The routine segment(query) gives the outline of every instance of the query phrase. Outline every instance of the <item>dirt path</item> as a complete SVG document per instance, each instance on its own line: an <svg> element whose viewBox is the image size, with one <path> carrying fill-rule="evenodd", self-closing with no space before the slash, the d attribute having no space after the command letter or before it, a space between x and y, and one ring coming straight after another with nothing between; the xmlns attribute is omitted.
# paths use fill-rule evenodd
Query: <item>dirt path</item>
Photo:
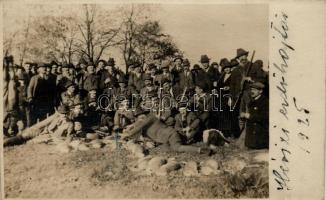
<svg viewBox="0 0 326 200"><path fill-rule="evenodd" d="M205 198L250 197L268 197L268 186L265 185L260 188L254 188L238 191L231 188L231 185L235 182L229 182L237 176L227 173L222 169L220 174L213 176L205 176L193 178L183 176L181 170L172 173L165 177L150 176L136 173L129 171L125 164L132 162L132 158L129 158L129 154L122 150L118 153L107 148L95 149L85 152L58 153L53 145L39 144L27 144L4 149L5 196L8 198L122 198ZM239 150L232 148L225 148L222 153L217 153L214 157L226 168L227 166L225 161L235 157L235 155L240 155ZM179 154L166 152L162 154L175 157L178 161L186 161L191 159L199 161L203 159L203 155L199 155ZM242 157L248 157L249 154L245 154L241 153ZM261 165L267 169L267 163ZM150 154L157 154L157 149Z"/></svg>

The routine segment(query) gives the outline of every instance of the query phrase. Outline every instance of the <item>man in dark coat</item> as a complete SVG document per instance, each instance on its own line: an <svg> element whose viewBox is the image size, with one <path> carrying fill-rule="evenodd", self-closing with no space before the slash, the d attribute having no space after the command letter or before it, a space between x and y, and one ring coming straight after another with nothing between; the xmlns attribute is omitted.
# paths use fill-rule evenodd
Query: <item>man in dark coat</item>
<svg viewBox="0 0 326 200"><path fill-rule="evenodd" d="M87 67L87 74L84 81L83 88L85 90L89 92L91 89L95 89L98 90L99 88L99 79L95 72L95 67L91 62Z"/></svg>
<svg viewBox="0 0 326 200"><path fill-rule="evenodd" d="M144 73L142 72L140 62L139 64L138 62L133 64L134 68L133 73L129 75L128 85L132 87L139 93L140 91L144 86Z"/></svg>
<svg viewBox="0 0 326 200"><path fill-rule="evenodd" d="M104 69L101 74L100 79L99 86L100 90L103 90L108 87L114 88L112 87L118 87L117 81L117 76L115 70L115 62L113 58L110 58L107 63Z"/></svg>
<svg viewBox="0 0 326 200"><path fill-rule="evenodd" d="M209 65L210 60L207 55L202 55L200 61L202 68L204 72L203 78L207 81L209 88L208 87L209 91L217 87L217 82L219 77L219 73L217 69L212 66Z"/></svg>
<svg viewBox="0 0 326 200"><path fill-rule="evenodd" d="M180 88L184 88L187 87L189 89L194 87L194 83L192 75L190 69L190 63L188 59L184 59L182 65L183 69L180 73L179 71L179 81L178 83Z"/></svg>
<svg viewBox="0 0 326 200"><path fill-rule="evenodd" d="M261 82L255 82L250 85L250 94L252 99L248 105L248 112L241 112L240 117L246 119L246 125L245 146L251 149L260 149L269 147L269 103L268 99L264 96L262 94L264 86Z"/></svg>
<svg viewBox="0 0 326 200"><path fill-rule="evenodd" d="M49 93L54 91L49 91L49 87L48 80L46 74L46 69L44 65L45 64L40 64L39 68L38 69L38 74L32 77L28 86L27 93L27 97L33 108L32 111L31 115L32 117L31 121L31 125L35 123L37 119L41 120L44 119L49 111L49 107L54 105L52 103L53 99L48 98L50 97Z"/></svg>

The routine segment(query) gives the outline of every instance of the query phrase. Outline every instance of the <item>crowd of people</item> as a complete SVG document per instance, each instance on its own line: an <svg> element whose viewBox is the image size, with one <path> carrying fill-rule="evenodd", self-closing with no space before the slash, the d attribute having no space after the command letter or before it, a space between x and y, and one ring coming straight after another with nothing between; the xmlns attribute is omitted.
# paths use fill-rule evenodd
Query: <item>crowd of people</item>
<svg viewBox="0 0 326 200"><path fill-rule="evenodd" d="M167 143L177 151L199 151L192 144L203 140L203 131L209 129L219 130L227 138L238 138L245 128L246 135L245 142L246 147L257 149L268 148L268 124L269 120L268 105L268 72L264 71L262 60L249 61L248 57L249 51L239 48L232 59L223 58L218 62L212 62L206 54L201 56L198 63L192 66L189 60L178 55L168 59L154 54L152 63L129 62L125 73L117 67L112 57L108 61L100 60L96 63L88 62L82 59L76 66L69 63L60 64L53 61L49 63L36 63L25 62L23 66L15 65L12 56L5 57L4 64L5 101L4 132L7 137L13 136L56 112L60 114L61 118L51 124L48 130L52 133L58 129L60 135L79 137L85 137L85 133L96 130L108 135L117 132L124 132L130 137L140 132L158 143Z"/></svg>

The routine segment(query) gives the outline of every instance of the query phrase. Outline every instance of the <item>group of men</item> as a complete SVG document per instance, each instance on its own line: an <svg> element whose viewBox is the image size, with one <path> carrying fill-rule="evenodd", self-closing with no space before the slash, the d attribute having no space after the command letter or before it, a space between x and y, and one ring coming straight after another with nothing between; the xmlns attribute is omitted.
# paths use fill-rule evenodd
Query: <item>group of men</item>
<svg viewBox="0 0 326 200"><path fill-rule="evenodd" d="M263 70L263 63L260 59L253 62L248 60L249 52L240 48L233 59L222 58L219 63L215 62L211 63L209 58L206 54L201 56L198 64L191 66L190 61L179 55L169 59L154 55L152 63L129 62L126 68L126 73L116 67L114 59L100 60L96 63L88 62L82 59L76 66L72 64L59 64L55 62L37 64L26 62L23 66L14 65L12 57L6 57L4 60L6 96L5 107L4 129L7 136L15 135L21 130L34 124L52 114L56 111L60 113L65 123L70 124L66 130L60 129L60 134L65 131L67 135L74 135L85 136L81 130L88 132L95 130L108 134L115 132L125 132L129 137L138 132L147 132L147 136L158 143L169 143L174 150L181 151L202 151L190 145L203 140L203 131L209 129L216 129L221 131L225 137L238 138L245 128L246 132L245 145L252 149L268 148L268 73ZM18 122L23 125L17 127Z"/></svg>

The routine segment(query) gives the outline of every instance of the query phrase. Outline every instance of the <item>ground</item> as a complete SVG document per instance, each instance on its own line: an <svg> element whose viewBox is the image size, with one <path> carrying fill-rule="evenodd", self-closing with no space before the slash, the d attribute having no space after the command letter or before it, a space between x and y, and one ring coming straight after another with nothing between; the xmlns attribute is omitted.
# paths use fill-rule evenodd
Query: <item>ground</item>
<svg viewBox="0 0 326 200"><path fill-rule="evenodd" d="M245 198L268 198L268 156L267 151L244 151L231 143L228 147L221 147L213 156L168 152L156 148L150 151L150 155L160 155L174 158L181 163L191 160L200 161L210 158L217 159L220 169L217 175L194 177L185 177L182 172L182 168L165 176L147 175L130 171L127 166L134 161L129 152L123 149L118 151L107 147L82 152L78 151L63 153L56 151L54 146L42 143L38 144L27 143L22 145L4 148L5 198ZM253 158L258 157L259 161Z"/></svg>

